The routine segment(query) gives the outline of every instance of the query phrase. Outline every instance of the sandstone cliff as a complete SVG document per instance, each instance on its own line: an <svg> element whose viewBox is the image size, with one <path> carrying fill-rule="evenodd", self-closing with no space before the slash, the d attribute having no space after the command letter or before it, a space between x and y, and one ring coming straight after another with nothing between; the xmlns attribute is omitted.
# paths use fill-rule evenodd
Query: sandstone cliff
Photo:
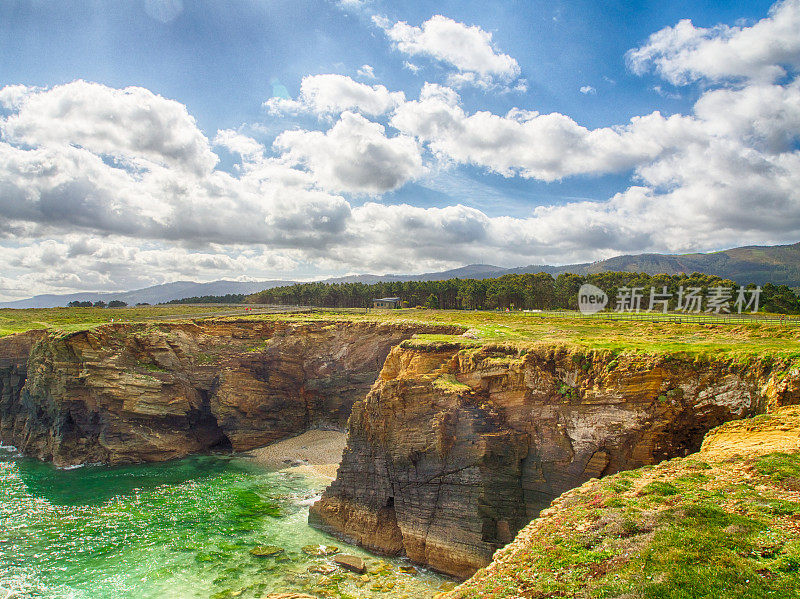
<svg viewBox="0 0 800 599"><path fill-rule="evenodd" d="M685 455L698 449L705 433L723 422L763 412L769 405L798 403L798 372L784 363L754 363L744 367L727 362L635 354L614 356L607 352L571 351L555 347L527 351L496 347L465 349L440 344L427 346L409 340L392 350L369 396L353 405L348 443L336 480L310 512L311 523L385 554L405 553L413 560L462 578L488 563L494 551L505 544L558 495L592 478Z"/></svg>
<svg viewBox="0 0 800 599"><path fill-rule="evenodd" d="M21 409L19 399L27 378L28 361L31 350L35 343L45 336L46 332L42 330L35 330L0 338L0 443L11 443L11 437L8 431L3 434L2 423L14 420Z"/></svg>
<svg viewBox="0 0 800 599"><path fill-rule="evenodd" d="M38 332L0 338L0 440L28 454L62 465L93 462L110 464L171 459L218 446L241 450L251 449L316 426L344 428L354 400L363 398L375 379L391 347L417 332L444 332L448 329L416 326L355 323L208 320L186 323L107 325L91 330L67 334Z"/></svg>
<svg viewBox="0 0 800 599"><path fill-rule="evenodd" d="M441 599L507 599L522 597L708 597L732 599L796 596L800 581L800 406L775 407L769 414L725 424L705 436L700 453L589 482L563 494L518 534L514 541L495 554L492 563Z"/></svg>

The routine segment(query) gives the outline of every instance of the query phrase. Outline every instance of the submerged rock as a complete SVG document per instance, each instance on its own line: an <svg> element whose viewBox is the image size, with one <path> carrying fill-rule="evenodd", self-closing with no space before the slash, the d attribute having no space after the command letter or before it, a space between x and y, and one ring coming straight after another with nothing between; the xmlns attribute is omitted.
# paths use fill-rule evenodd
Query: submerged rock
<svg viewBox="0 0 800 599"><path fill-rule="evenodd" d="M363 575L366 571L366 567L362 558L355 556L345 554L335 555L333 559L334 563L346 569Z"/></svg>
<svg viewBox="0 0 800 599"><path fill-rule="evenodd" d="M302 551L308 555L321 557L330 556L339 553L339 548L335 546L329 545L307 545L302 548Z"/></svg>
<svg viewBox="0 0 800 599"><path fill-rule="evenodd" d="M257 557L271 557L276 556L281 554L285 551L282 547L274 546L257 546L250 550L250 554Z"/></svg>
<svg viewBox="0 0 800 599"><path fill-rule="evenodd" d="M336 567L326 564L315 564L308 567L308 572L312 573L325 575L327 576L332 574L336 572Z"/></svg>

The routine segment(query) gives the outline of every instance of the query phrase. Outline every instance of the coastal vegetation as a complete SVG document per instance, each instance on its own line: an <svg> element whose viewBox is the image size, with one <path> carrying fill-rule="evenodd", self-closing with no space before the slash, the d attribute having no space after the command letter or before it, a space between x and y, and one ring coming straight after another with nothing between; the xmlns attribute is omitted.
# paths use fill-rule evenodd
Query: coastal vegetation
<svg viewBox="0 0 800 599"><path fill-rule="evenodd" d="M738 361L753 361L762 357L766 359L800 358L800 327L791 326L795 322L746 322L730 325L648 320L610 320L600 317L585 317L569 312L557 315L517 312L507 312L405 309L380 311L321 309L287 313L263 313L221 306L162 306L113 309L94 308L76 309L56 308L52 309L0 310L0 336L33 329L48 329L68 332L91 328L111 322L152 322L154 327L159 320L174 320L212 318L251 322L284 321L297 322L335 322L436 325L458 327L465 334L417 334L412 343L419 345L454 344L462 347L495 344L522 349L539 345L552 345L617 353L625 351L707 357L724 355Z"/></svg>
<svg viewBox="0 0 800 599"><path fill-rule="evenodd" d="M161 306L150 306L123 307L110 310L103 307L82 307L60 308L0 309L0 337L11 334L33 329L50 329L68 331L80 330L112 322L137 322L167 319L199 317L225 313L227 309L223 306Z"/></svg>

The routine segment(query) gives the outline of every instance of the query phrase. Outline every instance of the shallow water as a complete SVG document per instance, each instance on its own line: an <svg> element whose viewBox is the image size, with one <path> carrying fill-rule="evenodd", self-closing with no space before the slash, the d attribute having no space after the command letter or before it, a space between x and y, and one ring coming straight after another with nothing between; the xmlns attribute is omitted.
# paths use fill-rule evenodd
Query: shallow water
<svg viewBox="0 0 800 599"><path fill-rule="evenodd" d="M392 597L427 598L453 585L431 572L402 573L398 567L410 565L400 560L380 559L307 526L308 506L327 484L314 478L266 471L242 458L223 456L197 456L172 462L113 468L90 466L69 470L59 469L0 450L0 599L13 589L17 596L78 599L258 597L273 591L296 591L332 597ZM334 545L367 561L369 581L340 570L328 576L307 572L310 565L330 563L324 558L309 557L300 550L308 544ZM279 557L259 558L248 553L256 545L278 545L286 550Z"/></svg>

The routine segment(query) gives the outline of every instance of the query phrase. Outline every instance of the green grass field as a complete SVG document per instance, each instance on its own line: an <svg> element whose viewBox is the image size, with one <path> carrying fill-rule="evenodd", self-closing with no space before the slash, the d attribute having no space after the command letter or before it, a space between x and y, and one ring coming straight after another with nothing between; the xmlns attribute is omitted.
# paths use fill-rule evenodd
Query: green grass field
<svg viewBox="0 0 800 599"><path fill-rule="evenodd" d="M244 313L243 309L212 305L196 306L174 305L164 305L162 306L147 306L124 308L61 308L39 309L0 309L0 336L7 335L33 329L56 329L66 331L74 331L92 327L111 322L139 322L151 320L200 317L231 313Z"/></svg>
<svg viewBox="0 0 800 599"><path fill-rule="evenodd" d="M800 328L772 323L746 323L734 325L709 325L705 324L637 321L610 321L561 315L557 317L537 313L427 310L408 309L385 311L316 311L312 313L291 315L287 318L306 321L325 320L399 322L412 322L426 324L458 325L470 330L477 339L473 340L456 335L419 335L415 343L497 343L521 348L542 345L562 344L567 346L616 352L637 351L656 353L684 353L690 356L712 357L722 352L732 358L748 359L757 356L800 358ZM284 319L285 315L253 315L245 317L254 319L271 318Z"/></svg>
<svg viewBox="0 0 800 599"><path fill-rule="evenodd" d="M577 316L513 312L509 313L497 312L422 310L365 311L361 310L317 310L305 313L265 313L256 309L247 313L243 307L205 305L201 306L171 305L116 309L84 308L56 308L52 309L0 310L0 336L37 328L71 331L89 328L110 322L136 322L214 317L267 320L376 322L457 325L469 330L474 340L457 335L421 335L414 341L421 344L450 343L479 344L494 343L522 347L559 344L586 349L608 350L612 352L633 351L656 353L682 353L692 356L710 357L723 353L733 358L748 359L754 356L800 358L800 328L777 323L706 324L641 321L615 321L581 318Z"/></svg>

